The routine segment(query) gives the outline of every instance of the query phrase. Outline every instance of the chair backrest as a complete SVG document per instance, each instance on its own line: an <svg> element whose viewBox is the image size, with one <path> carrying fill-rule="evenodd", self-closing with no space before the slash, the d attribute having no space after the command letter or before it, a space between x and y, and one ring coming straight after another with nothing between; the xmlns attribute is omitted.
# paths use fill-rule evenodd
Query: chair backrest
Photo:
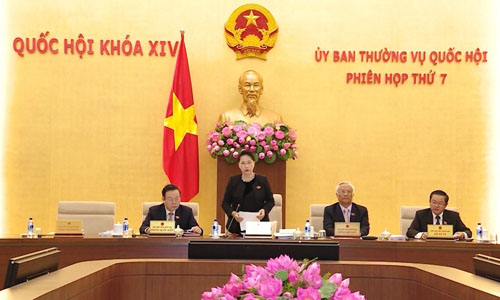
<svg viewBox="0 0 500 300"><path fill-rule="evenodd" d="M193 212L194 217L197 222L199 221L199 204L196 202L183 202L180 204L191 208ZM161 204L163 202L143 202L142 211L142 220L144 220L147 215L148 212L150 207Z"/></svg>
<svg viewBox="0 0 500 300"><path fill-rule="evenodd" d="M277 226L276 230L278 231L283 228L282 227L282 195L280 194L273 194L275 205L272 209L269 214L269 218L271 222L273 221L277 221Z"/></svg>
<svg viewBox="0 0 500 300"><path fill-rule="evenodd" d="M60 201L58 204L58 214L57 219L66 220L82 220L82 225L85 234L96 234L113 229L115 214L115 203L113 202L78 201Z"/></svg>
<svg viewBox="0 0 500 300"><path fill-rule="evenodd" d="M429 208L429 206L402 206L400 210L400 225L401 235L406 236L407 229L409 228L415 216L416 211L423 209ZM457 212L458 211L456 207L448 207L445 209Z"/></svg>
<svg viewBox="0 0 500 300"><path fill-rule="evenodd" d="M329 204L311 204L310 207L310 213L309 217L311 225L314 226L314 230L317 232L323 229L323 222L324 210L326 206L331 205ZM300 229L303 230L303 228Z"/></svg>

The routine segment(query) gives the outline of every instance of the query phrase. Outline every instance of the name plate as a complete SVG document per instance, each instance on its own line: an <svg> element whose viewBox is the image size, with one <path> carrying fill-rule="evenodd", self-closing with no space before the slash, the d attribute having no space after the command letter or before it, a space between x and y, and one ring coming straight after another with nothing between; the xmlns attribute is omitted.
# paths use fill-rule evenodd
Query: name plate
<svg viewBox="0 0 500 300"><path fill-rule="evenodd" d="M337 236L342 237L359 237L360 235L360 223L358 222L352 222L348 223L344 222L335 222L334 227L335 228L334 232L334 236L337 237Z"/></svg>
<svg viewBox="0 0 500 300"><path fill-rule="evenodd" d="M427 237L430 238L437 238L452 239L453 237L453 225L434 225L428 224L427 227Z"/></svg>
<svg viewBox="0 0 500 300"><path fill-rule="evenodd" d="M56 223L56 234L70 234L81 235L82 233L82 221L80 220L57 220Z"/></svg>
<svg viewBox="0 0 500 300"><path fill-rule="evenodd" d="M151 220L150 223L150 229L149 234L160 234L171 235L175 234L175 223L174 221L160 220Z"/></svg>

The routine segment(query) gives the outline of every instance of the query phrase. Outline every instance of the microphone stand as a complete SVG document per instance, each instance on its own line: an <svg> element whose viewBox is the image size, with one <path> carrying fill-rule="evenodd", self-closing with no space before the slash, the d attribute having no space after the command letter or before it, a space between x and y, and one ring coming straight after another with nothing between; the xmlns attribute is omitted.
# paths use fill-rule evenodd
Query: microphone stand
<svg viewBox="0 0 500 300"><path fill-rule="evenodd" d="M230 222L227 227L228 232L230 227L231 229L231 226L235 218L233 215L232 218ZM239 202L235 210L233 211L237 212L238 212L238 211L240 207L240 205ZM231 237L236 237L238 234L231 233Z"/></svg>

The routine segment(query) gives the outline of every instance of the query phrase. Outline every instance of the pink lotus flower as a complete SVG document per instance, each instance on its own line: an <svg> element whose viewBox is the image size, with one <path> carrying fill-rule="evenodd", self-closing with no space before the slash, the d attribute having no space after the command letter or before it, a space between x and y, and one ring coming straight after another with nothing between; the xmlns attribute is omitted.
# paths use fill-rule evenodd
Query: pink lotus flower
<svg viewBox="0 0 500 300"><path fill-rule="evenodd" d="M265 268L260 266L250 265L245 266L244 274L241 278L232 273L227 283L221 288L213 288L209 291L205 292L200 296L202 300L217 300L221 299L230 300L242 299L253 300L263 299L270 300L280 299L301 300L321 300L322 295L325 299L334 300L365 300L364 296L358 292L352 293L349 289L349 279L342 280L342 275L337 273L328 278L329 283L336 283L336 286L330 286L324 289L323 283L320 274L320 268L317 262L313 262L298 264L296 261L285 255L281 255L280 257L268 260ZM284 276L283 272L288 272L288 276Z"/></svg>
<svg viewBox="0 0 500 300"><path fill-rule="evenodd" d="M271 146L276 146L277 144L276 140L271 140L270 143Z"/></svg>
<svg viewBox="0 0 500 300"><path fill-rule="evenodd" d="M274 129L272 127L268 126L264 128L264 132L266 135L267 136L273 135L274 133Z"/></svg>
<svg viewBox="0 0 500 300"><path fill-rule="evenodd" d="M244 126L240 125L234 125L233 130L235 130L233 131L237 133L244 129Z"/></svg>
<svg viewBox="0 0 500 300"><path fill-rule="evenodd" d="M298 271L294 270L291 270L288 275L288 281L292 284L296 284L298 282L299 276Z"/></svg>
<svg viewBox="0 0 500 300"><path fill-rule="evenodd" d="M256 129L259 131L261 130L261 125L257 123L253 123L249 126Z"/></svg>
<svg viewBox="0 0 500 300"><path fill-rule="evenodd" d="M244 140L247 136L248 135L246 131L244 130L239 131L236 135L237 135L237 136L240 140L242 139Z"/></svg>
<svg viewBox="0 0 500 300"><path fill-rule="evenodd" d="M266 142L265 141L261 141L259 144L263 147L266 146Z"/></svg>
<svg viewBox="0 0 500 300"><path fill-rule="evenodd" d="M215 297L217 297L224 294L221 288L217 287L218 288L211 288L211 290L209 293L208 291L203 293L201 296L201 300L212 300L219 299Z"/></svg>
<svg viewBox="0 0 500 300"><path fill-rule="evenodd" d="M217 142L213 142L212 144L212 148L213 147L217 146Z"/></svg>
<svg viewBox="0 0 500 300"><path fill-rule="evenodd" d="M288 134L289 136L292 140L296 140L296 135L294 130L289 130Z"/></svg>
<svg viewBox="0 0 500 300"><path fill-rule="evenodd" d="M266 153L267 157L272 157L273 155L274 154L270 151L267 151Z"/></svg>
<svg viewBox="0 0 500 300"><path fill-rule="evenodd" d="M220 134L217 132L213 132L212 131L211 136L210 138L214 141L216 141L220 138Z"/></svg>
<svg viewBox="0 0 500 300"><path fill-rule="evenodd" d="M266 135L263 131L258 131L256 135L257 139L261 141L265 139Z"/></svg>
<svg viewBox="0 0 500 300"><path fill-rule="evenodd" d="M282 270L287 271L287 272L292 270L299 271L299 267L296 261L288 256L289 255L281 255L278 257L273 259L269 259L266 265L266 270L274 275L277 271Z"/></svg>
<svg viewBox="0 0 500 300"><path fill-rule="evenodd" d="M255 136L259 130L253 127L249 127L247 130L248 135Z"/></svg>
<svg viewBox="0 0 500 300"><path fill-rule="evenodd" d="M243 278L244 287L245 289L256 288L260 285L261 281L266 279L267 277L267 273L264 268L260 266L256 266L252 264L253 265L249 265L245 266L245 274Z"/></svg>
<svg viewBox="0 0 500 300"><path fill-rule="evenodd" d="M264 145L264 149L265 151L269 151L270 150L270 146L268 145Z"/></svg>
<svg viewBox="0 0 500 300"><path fill-rule="evenodd" d="M279 155L284 155L288 152L284 149L280 149L279 153L281 154Z"/></svg>
<svg viewBox="0 0 500 300"><path fill-rule="evenodd" d="M233 139L227 139L226 143L229 145L232 145L234 141Z"/></svg>
<svg viewBox="0 0 500 300"><path fill-rule="evenodd" d="M223 146L224 145L224 141L223 140L219 140L218 143L219 146Z"/></svg>
<svg viewBox="0 0 500 300"><path fill-rule="evenodd" d="M342 275L340 273L336 273L332 275L331 275L329 279L326 281L328 281L337 285L341 285L340 284L342 281Z"/></svg>
<svg viewBox="0 0 500 300"><path fill-rule="evenodd" d="M253 139L252 138L249 142L249 143L251 146L255 146L256 145L256 141Z"/></svg>
<svg viewBox="0 0 500 300"><path fill-rule="evenodd" d="M286 141L283 145L285 149L288 149L291 145L291 143L287 142Z"/></svg>
<svg viewBox="0 0 500 300"><path fill-rule="evenodd" d="M235 158L238 158L239 154L238 152L234 152L232 156Z"/></svg>
<svg viewBox="0 0 500 300"><path fill-rule="evenodd" d="M277 151L279 149L277 145L273 145L275 146L272 146L273 151Z"/></svg>
<svg viewBox="0 0 500 300"><path fill-rule="evenodd" d="M265 154L261 152L261 153L258 154L259 159L261 159L261 160L265 158Z"/></svg>
<svg viewBox="0 0 500 300"><path fill-rule="evenodd" d="M255 152L256 151L256 147L254 146L250 146L250 150L251 152Z"/></svg>
<svg viewBox="0 0 500 300"><path fill-rule="evenodd" d="M350 283L350 279L348 278L346 279L344 279L340 284L341 288L342 287L348 288Z"/></svg>
<svg viewBox="0 0 500 300"><path fill-rule="evenodd" d="M249 150L250 146L247 144L244 146L245 150Z"/></svg>
<svg viewBox="0 0 500 300"><path fill-rule="evenodd" d="M294 150L295 152L296 148L296 144L292 144L291 146L292 150Z"/></svg>
<svg viewBox="0 0 500 300"><path fill-rule="evenodd" d="M312 287L309 287L305 289L300 287L299 287L297 291L297 300L321 300L321 295L317 289Z"/></svg>
<svg viewBox="0 0 500 300"><path fill-rule="evenodd" d="M265 279L261 282L260 286L257 287L257 291L259 295L267 299L269 298L273 299L280 295L282 291L282 281L279 279L273 277Z"/></svg>
<svg viewBox="0 0 500 300"><path fill-rule="evenodd" d="M230 152L233 153L235 150L235 148L230 148Z"/></svg>
<svg viewBox="0 0 500 300"><path fill-rule="evenodd" d="M239 149L241 146L237 143L233 143L233 146L237 149Z"/></svg>
<svg viewBox="0 0 500 300"><path fill-rule="evenodd" d="M245 143L245 139L241 137L238 139L238 141L240 144L244 144Z"/></svg>
<svg viewBox="0 0 500 300"><path fill-rule="evenodd" d="M309 265L307 269L303 271L302 276L303 280L307 283L307 285L316 288L314 289L318 289L321 287L322 283L322 279L320 273L320 269L319 265L315 262L310 265Z"/></svg>
<svg viewBox="0 0 500 300"><path fill-rule="evenodd" d="M232 273L231 272L231 276L228 282L224 285L222 289L224 293L228 294L234 297L238 296L243 289L243 284L240 278L236 275Z"/></svg>
<svg viewBox="0 0 500 300"><path fill-rule="evenodd" d="M337 286L337 288L332 299L337 300L338 300L351 299L346 297L349 297L351 294L349 288L341 287L342 286Z"/></svg>
<svg viewBox="0 0 500 300"><path fill-rule="evenodd" d="M223 151L223 155L226 157L230 155L230 151L226 149L226 150Z"/></svg>
<svg viewBox="0 0 500 300"><path fill-rule="evenodd" d="M212 147L211 145L207 145L206 147L207 151L209 151L213 148Z"/></svg>
<svg viewBox="0 0 500 300"><path fill-rule="evenodd" d="M285 133L283 131L279 130L275 132L275 137L280 140L285 138Z"/></svg>
<svg viewBox="0 0 500 300"><path fill-rule="evenodd" d="M220 148L218 145L214 147L213 150L216 152L220 150Z"/></svg>
<svg viewBox="0 0 500 300"><path fill-rule="evenodd" d="M232 135L232 130L228 127L224 127L222 130L222 132L223 136L228 137Z"/></svg>

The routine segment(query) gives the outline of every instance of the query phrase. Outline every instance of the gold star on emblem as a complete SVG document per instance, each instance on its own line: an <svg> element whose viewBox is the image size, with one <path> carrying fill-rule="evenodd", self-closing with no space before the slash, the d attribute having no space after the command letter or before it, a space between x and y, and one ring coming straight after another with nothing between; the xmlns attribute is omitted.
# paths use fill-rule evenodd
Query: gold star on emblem
<svg viewBox="0 0 500 300"><path fill-rule="evenodd" d="M244 16L247 20L246 27L247 27L251 24L255 24L253 25L257 26L256 21L260 16L256 16L253 14L253 10L251 10L249 15L245 16Z"/></svg>
<svg viewBox="0 0 500 300"><path fill-rule="evenodd" d="M194 105L192 105L185 110L175 93L173 93L173 101L172 99L173 110L172 115L164 119L164 126L170 128L174 131L175 149L176 151L181 144L184 137L187 133L197 135L197 124L194 120L195 116Z"/></svg>

